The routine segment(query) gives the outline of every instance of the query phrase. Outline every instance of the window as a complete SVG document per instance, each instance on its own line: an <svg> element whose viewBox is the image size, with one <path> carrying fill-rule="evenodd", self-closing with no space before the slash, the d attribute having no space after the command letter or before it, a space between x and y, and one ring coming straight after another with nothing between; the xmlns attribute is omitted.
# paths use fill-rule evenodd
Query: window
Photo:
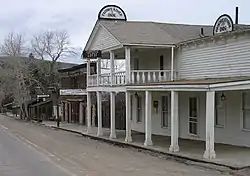
<svg viewBox="0 0 250 176"><path fill-rule="evenodd" d="M198 127L198 102L197 97L190 97L189 100L189 133L192 134L197 135Z"/></svg>
<svg viewBox="0 0 250 176"><path fill-rule="evenodd" d="M244 92L242 95L242 104L243 120L243 129L245 129L250 130L250 92Z"/></svg>
<svg viewBox="0 0 250 176"><path fill-rule="evenodd" d="M162 127L164 128L169 127L169 123L170 109L170 100L169 96L162 96L162 108L161 106L162 110L161 115Z"/></svg>
<svg viewBox="0 0 250 176"><path fill-rule="evenodd" d="M137 122L142 122L142 118L141 109L142 105L141 107L141 98L138 94L137 97Z"/></svg>
<svg viewBox="0 0 250 176"><path fill-rule="evenodd" d="M164 68L164 58L162 54L160 57L160 70L163 70ZM161 72L161 76L163 76L164 72Z"/></svg>
<svg viewBox="0 0 250 176"><path fill-rule="evenodd" d="M215 126L220 127L224 127L225 123L225 119L226 115L225 112L226 114L225 107L225 101L221 100L221 94L217 93L216 92L215 99Z"/></svg>

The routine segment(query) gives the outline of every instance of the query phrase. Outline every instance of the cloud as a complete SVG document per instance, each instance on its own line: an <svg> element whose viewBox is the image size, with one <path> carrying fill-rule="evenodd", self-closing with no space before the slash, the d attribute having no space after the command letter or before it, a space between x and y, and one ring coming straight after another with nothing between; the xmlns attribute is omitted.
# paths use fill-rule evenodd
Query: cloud
<svg viewBox="0 0 250 176"><path fill-rule="evenodd" d="M66 29L69 33L71 38L72 44L78 48L84 48L86 42L97 19L98 12L104 5L111 4L115 4L121 6L127 14L128 20L158 21L165 22L201 24L213 24L220 14L226 13L230 14L234 19L234 14L235 6L240 6L240 23L250 23L249 17L250 13L248 9L250 2L246 0L211 0L207 1L193 0L142 0L94 0L27 0L0 0L2 7L0 13L0 22L1 26L0 31L0 41L9 31L21 31L30 36L39 31L39 30L54 29ZM82 62L77 59L77 62Z"/></svg>

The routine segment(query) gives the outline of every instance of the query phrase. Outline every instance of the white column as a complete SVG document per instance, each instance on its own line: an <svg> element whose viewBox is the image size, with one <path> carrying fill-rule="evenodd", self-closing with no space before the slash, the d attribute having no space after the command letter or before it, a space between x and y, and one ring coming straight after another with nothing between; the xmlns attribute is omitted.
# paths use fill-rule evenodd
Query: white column
<svg viewBox="0 0 250 176"><path fill-rule="evenodd" d="M83 102L80 102L79 105L79 123L82 124L83 124L83 112L84 114L83 109Z"/></svg>
<svg viewBox="0 0 250 176"><path fill-rule="evenodd" d="M97 136L101 136L103 135L102 122L102 101L101 92L97 92L97 108L98 122L98 129Z"/></svg>
<svg viewBox="0 0 250 176"><path fill-rule="evenodd" d="M90 92L87 92L87 133L91 133L91 96Z"/></svg>
<svg viewBox="0 0 250 176"><path fill-rule="evenodd" d="M174 79L174 47L172 47L171 50L171 81L175 80Z"/></svg>
<svg viewBox="0 0 250 176"><path fill-rule="evenodd" d="M97 58L97 86L99 86L100 82L101 66L101 63L100 58Z"/></svg>
<svg viewBox="0 0 250 176"><path fill-rule="evenodd" d="M116 138L115 127L115 92L110 92L110 112L111 118L110 122L111 122L110 128L111 128L110 134L110 138L114 138L112 139Z"/></svg>
<svg viewBox="0 0 250 176"><path fill-rule="evenodd" d="M214 148L214 123L215 105L215 92L213 91L209 91L207 92L206 93L206 149L204 153L204 158L209 159L216 158L216 156Z"/></svg>
<svg viewBox="0 0 250 176"><path fill-rule="evenodd" d="M174 91L171 91L171 144L169 148L169 151L174 152L178 152L179 150L178 140L179 134L179 124L178 107L178 92Z"/></svg>
<svg viewBox="0 0 250 176"><path fill-rule="evenodd" d="M146 146L153 145L151 137L152 137L151 128L152 128L151 125L152 105L152 93L150 91L146 91L145 109L145 140L144 145Z"/></svg>
<svg viewBox="0 0 250 176"><path fill-rule="evenodd" d="M111 81L111 85L115 84L114 83L114 60L115 56L114 51L110 51L110 71Z"/></svg>
<svg viewBox="0 0 250 176"><path fill-rule="evenodd" d="M126 92L126 135L125 142L132 142L131 129L131 94L130 92Z"/></svg>
<svg viewBox="0 0 250 176"><path fill-rule="evenodd" d="M125 47L125 73L126 83L127 85L130 81L131 77L131 68L130 70L131 66L131 54L130 49L129 47Z"/></svg>

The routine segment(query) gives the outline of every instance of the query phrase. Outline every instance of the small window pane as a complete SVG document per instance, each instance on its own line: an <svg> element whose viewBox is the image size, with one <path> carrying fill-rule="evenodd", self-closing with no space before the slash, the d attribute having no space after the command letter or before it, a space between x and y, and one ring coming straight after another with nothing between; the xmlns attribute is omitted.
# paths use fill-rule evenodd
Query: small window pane
<svg viewBox="0 0 250 176"><path fill-rule="evenodd" d="M246 129L250 129L250 110L245 110L243 113L243 128Z"/></svg>
<svg viewBox="0 0 250 176"><path fill-rule="evenodd" d="M196 97L192 97L190 98L189 99L189 116L192 117L197 117L197 98Z"/></svg>
<svg viewBox="0 0 250 176"><path fill-rule="evenodd" d="M141 97L139 96L137 96L137 122L142 122L141 108Z"/></svg>
<svg viewBox="0 0 250 176"><path fill-rule="evenodd" d="M189 122L189 132L190 134L194 134L197 135L197 123L195 123Z"/></svg>
<svg viewBox="0 0 250 176"><path fill-rule="evenodd" d="M162 96L162 106L161 113L162 111L161 115L162 121L161 119L162 123L162 127L168 127L169 125L169 105L170 101L169 103L170 100L168 96Z"/></svg>
<svg viewBox="0 0 250 176"><path fill-rule="evenodd" d="M243 108L247 108L250 107L250 94L245 92L244 94L243 92Z"/></svg>

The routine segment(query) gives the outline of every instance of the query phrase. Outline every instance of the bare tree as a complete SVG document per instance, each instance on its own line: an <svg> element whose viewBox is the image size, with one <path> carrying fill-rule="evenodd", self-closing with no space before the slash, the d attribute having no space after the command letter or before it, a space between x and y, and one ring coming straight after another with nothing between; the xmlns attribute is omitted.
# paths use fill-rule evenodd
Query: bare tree
<svg viewBox="0 0 250 176"><path fill-rule="evenodd" d="M41 32L40 34L33 36L33 38L31 42L32 49L35 55L42 60L47 59L51 60L52 62L51 63L50 70L52 73L56 62L60 59L66 57L74 55L75 53L71 47L70 46L69 37L67 31L44 31L46 32Z"/></svg>
<svg viewBox="0 0 250 176"><path fill-rule="evenodd" d="M25 46L25 42L24 37L22 33L18 33L10 32L5 38L3 42L2 44L1 42L0 49L1 53L8 56L21 56L25 55L25 50L26 50Z"/></svg>

